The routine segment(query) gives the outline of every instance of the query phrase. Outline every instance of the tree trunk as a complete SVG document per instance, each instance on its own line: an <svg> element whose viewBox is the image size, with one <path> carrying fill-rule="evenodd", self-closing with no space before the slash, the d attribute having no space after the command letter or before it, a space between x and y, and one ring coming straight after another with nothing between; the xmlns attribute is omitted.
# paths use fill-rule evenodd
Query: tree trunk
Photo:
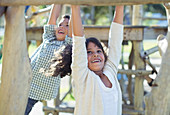
<svg viewBox="0 0 170 115"><path fill-rule="evenodd" d="M152 88L152 89L151 93L146 96L145 101L146 105L146 109L145 114L148 115L170 115L170 83L169 85L170 79L170 74L169 70L170 66L170 46L165 44L163 44L161 49L166 48L160 52L162 53L162 61L161 65L160 70L156 79L156 81L158 85L158 87ZM164 42L164 43L168 42L166 43L170 44L170 26L169 24L168 26L168 32L166 42ZM167 6L167 12L168 22L170 25L169 21L170 6ZM161 52L163 51L165 51L165 52ZM159 40L158 42L160 42ZM159 44L158 46L160 46Z"/></svg>
<svg viewBox="0 0 170 115"><path fill-rule="evenodd" d="M158 87L152 88L152 90L150 94L149 94L145 97L146 109L145 114L148 115L170 115L170 87L169 81L170 83L170 76L169 72L170 64L170 46L168 45L167 49L164 55L162 55L162 61L161 65L160 70L156 79L156 83L158 84ZM168 32L167 38L169 38L170 37L170 33ZM170 43L170 39L168 39L168 44Z"/></svg>
<svg viewBox="0 0 170 115"><path fill-rule="evenodd" d="M24 6L17 6L13 7L8 7L7 10L5 18L6 20L5 31L5 35L3 51L2 75L0 91L0 115L24 115L25 110L27 102L29 89L31 80L31 68L29 63L28 52L27 54L26 39L25 23L24 14Z"/></svg>

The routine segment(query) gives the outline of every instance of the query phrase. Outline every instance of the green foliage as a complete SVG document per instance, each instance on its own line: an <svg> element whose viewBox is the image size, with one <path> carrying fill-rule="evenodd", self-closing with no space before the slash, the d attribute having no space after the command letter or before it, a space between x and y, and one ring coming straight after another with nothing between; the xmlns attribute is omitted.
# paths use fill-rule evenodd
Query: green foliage
<svg viewBox="0 0 170 115"><path fill-rule="evenodd" d="M129 60L129 55L131 51L132 45L133 44L129 41L128 40L128 45L125 45L122 47L124 52L123 56L124 54L124 59L123 59L125 64L128 64ZM157 46L157 40L145 40L143 41L143 45L144 51L145 51L156 46ZM158 51L154 53L148 56L151 58L161 58L159 52Z"/></svg>
<svg viewBox="0 0 170 115"><path fill-rule="evenodd" d="M165 16L166 14L166 12L164 6L161 4L145 4L147 5L143 5L144 11L145 12L159 13L160 13Z"/></svg>
<svg viewBox="0 0 170 115"><path fill-rule="evenodd" d="M93 17L92 19L92 6L87 6L89 7L84 7L82 8L83 18L84 24L89 25L93 25L91 24L98 25L110 25L111 20L114 14L114 8L116 7L112 6L94 6L95 10L94 15L94 21L92 21ZM150 16L148 17L152 17L152 13L159 13L163 15L161 16L166 16L166 12L164 6L161 4L145 4L147 5L143 5L143 10L145 15L146 11L147 13L150 12ZM155 25L159 22L156 20L147 20L144 22L144 26L145 25L149 26L153 24Z"/></svg>
<svg viewBox="0 0 170 115"><path fill-rule="evenodd" d="M44 5L39 6L40 9L46 8L48 6Z"/></svg>
<svg viewBox="0 0 170 115"><path fill-rule="evenodd" d="M94 22L93 24L92 17L93 19L92 14L92 7L90 6L91 7L86 7L82 8L82 11L84 15L84 18L83 18L85 22L86 25L93 25L91 24L98 25L110 25L110 18L111 18L113 17L109 17L113 15L109 13L109 7L107 6L95 6L94 9L95 9L94 14Z"/></svg>
<svg viewBox="0 0 170 115"><path fill-rule="evenodd" d="M75 101L75 99L72 93L70 94L68 94L64 100L65 101Z"/></svg>
<svg viewBox="0 0 170 115"><path fill-rule="evenodd" d="M95 25L101 26L104 25L110 25L110 23L107 17L103 16L104 17L98 18L98 21L97 19Z"/></svg>
<svg viewBox="0 0 170 115"><path fill-rule="evenodd" d="M28 53L30 57L32 54L33 54L37 47L36 42L33 42L29 45L28 49Z"/></svg>
<svg viewBox="0 0 170 115"><path fill-rule="evenodd" d="M109 8L106 6L100 7L102 6L97 6L96 8L95 6L96 13L95 11L96 15L95 14L96 23L94 24L99 25L110 25L111 21L110 23L110 18L113 18L109 16L112 16L112 14L109 14Z"/></svg>
<svg viewBox="0 0 170 115"><path fill-rule="evenodd" d="M160 21L156 20L145 20L145 22L144 20L142 24L148 26L158 25L156 24Z"/></svg>
<svg viewBox="0 0 170 115"><path fill-rule="evenodd" d="M72 90L71 93L67 94L67 95L64 99L64 101L74 101L75 99L73 95ZM60 90L60 94L65 94L69 91L69 87L65 88L61 88Z"/></svg>

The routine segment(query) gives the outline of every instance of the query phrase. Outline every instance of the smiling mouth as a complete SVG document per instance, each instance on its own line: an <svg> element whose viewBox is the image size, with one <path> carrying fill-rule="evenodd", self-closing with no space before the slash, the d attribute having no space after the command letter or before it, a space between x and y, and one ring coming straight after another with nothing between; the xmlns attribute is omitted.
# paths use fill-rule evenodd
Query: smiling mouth
<svg viewBox="0 0 170 115"><path fill-rule="evenodd" d="M63 34L65 33L61 30L59 30L58 32L59 34Z"/></svg>
<svg viewBox="0 0 170 115"><path fill-rule="evenodd" d="M60 34L64 34L64 32L57 32Z"/></svg>
<svg viewBox="0 0 170 115"><path fill-rule="evenodd" d="M91 61L93 63L97 63L102 61L100 60L95 60Z"/></svg>

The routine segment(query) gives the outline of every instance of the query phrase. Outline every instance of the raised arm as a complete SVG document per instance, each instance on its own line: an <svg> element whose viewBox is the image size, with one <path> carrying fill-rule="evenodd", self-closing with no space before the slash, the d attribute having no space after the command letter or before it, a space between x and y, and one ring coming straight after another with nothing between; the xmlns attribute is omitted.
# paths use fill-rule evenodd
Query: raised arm
<svg viewBox="0 0 170 115"><path fill-rule="evenodd" d="M87 52L85 44L85 40L86 40L84 36L82 23L80 13L80 7L76 5L73 5L71 6L72 10L72 19L73 35L73 43L72 60L72 66L71 64L72 72L72 76L75 86L77 86L79 87L78 83L79 84L85 83L84 82L85 78L86 80L88 69L87 56Z"/></svg>
<svg viewBox="0 0 170 115"><path fill-rule="evenodd" d="M114 18L110 28L109 37L109 43L108 41L109 51L108 59L109 61L107 62L112 62L107 64L111 64L111 65L107 67L115 68L116 71L119 64L121 53L121 46L123 39L123 18L124 14L123 9L124 11L124 6L116 6L114 16Z"/></svg>
<svg viewBox="0 0 170 115"><path fill-rule="evenodd" d="M124 13L123 15L124 7L125 6L116 6L114 16L113 22L120 23L118 24L123 24L123 19Z"/></svg>
<svg viewBox="0 0 170 115"><path fill-rule="evenodd" d="M72 20L73 24L72 22L73 31L73 35L76 36L80 36L80 37L84 36L82 23L81 19L80 10L80 6L76 5L72 5L71 8L72 6Z"/></svg>
<svg viewBox="0 0 170 115"><path fill-rule="evenodd" d="M61 10L61 5L55 5L53 4L51 9L49 18L48 23L50 25L56 25L56 21L58 18L60 14Z"/></svg>

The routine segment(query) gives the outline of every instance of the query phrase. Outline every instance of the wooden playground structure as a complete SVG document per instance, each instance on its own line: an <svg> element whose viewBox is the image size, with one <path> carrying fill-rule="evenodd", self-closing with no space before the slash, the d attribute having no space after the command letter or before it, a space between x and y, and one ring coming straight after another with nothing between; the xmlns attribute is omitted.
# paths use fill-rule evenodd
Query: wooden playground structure
<svg viewBox="0 0 170 115"><path fill-rule="evenodd" d="M146 57L159 49L156 47L150 50L146 51L143 50L143 44L144 34L148 33L150 36L149 31L150 27L140 26L140 12L139 14L140 5L136 4L165 3L168 23L168 28L152 28L156 34L155 33L153 37L157 38L158 34L162 34L166 35L166 42L169 43L170 41L169 30L170 26L169 20L170 6L168 3L170 0L119 0L105 0L104 2L101 0L83 0L79 1L73 0L48 0L36 1L30 0L26 1L20 0L0 0L0 6L8 6L5 15L6 24L5 27L5 38L3 46L3 54L2 73L1 77L0 98L0 115L23 115L24 113L27 101L30 83L32 74L27 51L27 41L34 40L41 42L42 35L43 31L42 26L41 28L35 27L26 29L25 24L24 10L24 6L20 5L35 5L54 4L52 3L61 4L76 4L97 5L101 6L106 5L134 5L133 10L134 14L132 18L132 26L125 26L124 31L124 40L132 41L132 46L133 48L129 57L128 70L122 69L118 72L122 74L127 74L129 85L128 94L132 105L123 105L123 114L136 115L170 115L170 89L168 88L170 79L170 75L168 70L170 67L170 47L159 47L159 48L166 52L162 52L162 61L160 69L157 76L156 80L158 87L153 88L149 95L144 97L144 93L143 82L144 78L143 76L151 74L155 72L153 67L146 58ZM107 42L109 27L85 26L85 32L86 36L94 36L98 38L103 42ZM46 115L50 113L57 115L61 112L73 113L74 109L69 107L63 108L59 107L59 105L63 99L60 101L58 96L55 100L55 108L51 108L47 106L45 101L43 102L44 104L43 110ZM131 75L135 75L135 79L134 94L131 89L132 81ZM151 71L146 70L146 64L150 64L153 70ZM132 70L132 65L135 65L135 70ZM145 108L143 105L145 99ZM103 33L101 35L97 33ZM67 92L70 93L70 90ZM148 29L146 32L146 28Z"/></svg>

